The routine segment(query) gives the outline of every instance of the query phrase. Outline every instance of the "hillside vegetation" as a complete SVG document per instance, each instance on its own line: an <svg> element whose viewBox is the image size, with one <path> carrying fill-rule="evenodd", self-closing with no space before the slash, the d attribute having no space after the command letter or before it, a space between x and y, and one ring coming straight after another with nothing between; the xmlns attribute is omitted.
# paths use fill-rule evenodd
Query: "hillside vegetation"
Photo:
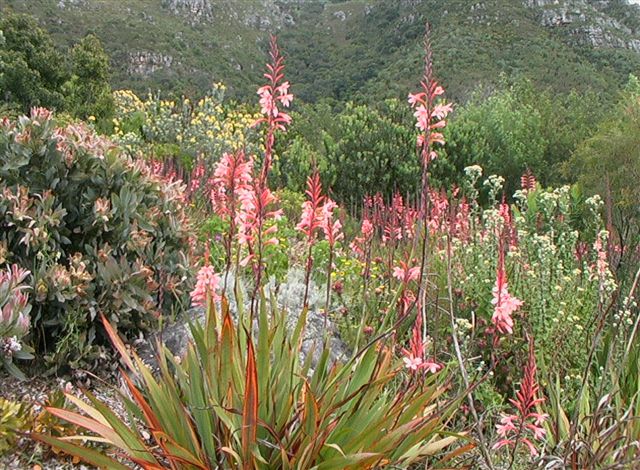
<svg viewBox="0 0 640 470"><path fill-rule="evenodd" d="M0 468L60 469L83 462L98 468L159 470L270 469L331 470L446 468L504 470L579 468L640 469L640 311L637 294L640 281L640 103L638 9L626 3L541 0L476 2L411 0L376 2L152 0L134 1L4 1L0 23Z"/></svg>
<svg viewBox="0 0 640 470"><path fill-rule="evenodd" d="M456 100L465 99L478 84L494 85L501 75L530 78L536 84L562 92L574 89L616 90L640 64L640 8L620 0L593 2L573 0L560 3L542 0L488 0L473 2L462 0L353 0L283 1L181 0L0 0L0 7L35 15L61 47L70 45L89 33L97 35L104 43L113 65L113 84L115 88L131 88L138 92L160 89L189 95L206 88L214 81L226 82L233 96L244 97L253 94L251 86L260 76L258 64L265 50L268 33L276 31L289 54L287 58L298 95L307 101L329 96L339 100L393 97L403 96L407 85L413 84L421 66L421 34L426 20L433 24L435 61L439 77Z"/></svg>

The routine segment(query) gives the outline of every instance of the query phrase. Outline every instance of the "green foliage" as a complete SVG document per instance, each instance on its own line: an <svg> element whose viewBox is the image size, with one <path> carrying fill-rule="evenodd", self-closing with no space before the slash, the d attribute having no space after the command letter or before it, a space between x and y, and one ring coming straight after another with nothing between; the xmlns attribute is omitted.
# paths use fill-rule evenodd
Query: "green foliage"
<svg viewBox="0 0 640 470"><path fill-rule="evenodd" d="M201 20L181 9L178 14L156 0L127 0L102 2L98 15L90 2L60 9L58 0L0 0L0 8L9 5L18 11L35 15L62 47L79 40L91 30L103 41L114 64L112 87L132 89L139 93L160 89L175 96L194 95L209 86L212 77L227 83L234 98L255 98L254 84L259 82L259 66L269 32L257 23L259 18L277 28L283 50L287 51L288 74L294 93L304 101L314 102L330 96L339 101L359 100L371 103L380 98L404 98L407 89L413 89L422 66L422 35L425 22L432 23L436 73L452 98L459 102L465 100L479 83L490 87L498 84L500 74L505 73L511 78L528 77L537 86L551 89L555 93L567 93L574 89L613 96L629 74L640 67L640 56L633 50L614 47L595 48L578 44L580 36L575 30L605 21L622 26L606 29L605 38L612 37L611 43L626 44L638 39L634 7L621 1L587 3L580 8L585 20L571 28L542 26L543 11L559 8L554 4L531 8L517 0L497 0L483 3L473 11L467 0L423 0L419 2L360 1L354 0L334 1L290 2L271 8L272 3L249 2L224 2L212 10L212 17ZM142 65L142 72L131 71L132 56L149 52L171 59L170 66L159 63Z"/></svg>
<svg viewBox="0 0 640 470"><path fill-rule="evenodd" d="M32 272L31 285L33 294L32 327L36 349L52 366L67 365L74 367L89 365L98 358L105 343L104 331L95 321L98 312L105 314L125 332L133 334L150 329L157 316L179 310L189 285L189 264L183 249L187 246L188 228L177 186L151 176L147 168L139 162L135 164L121 154L120 150L82 125L75 124L57 128L49 112L37 108L31 118L21 117L18 122L5 121L0 134L0 242L5 248L5 262L18 264Z"/></svg>
<svg viewBox="0 0 640 470"><path fill-rule="evenodd" d="M25 431L29 428L30 420L30 414L28 408L24 404L7 400L0 398L0 456L14 447L19 438L21 433Z"/></svg>
<svg viewBox="0 0 640 470"><path fill-rule="evenodd" d="M282 210L284 215L288 221L294 222L299 220L301 215L301 209L302 205L305 200L305 195L301 192L290 190L292 189L284 188L277 191L277 195L280 207Z"/></svg>
<svg viewBox="0 0 640 470"><path fill-rule="evenodd" d="M415 136L410 123L410 108L397 100L388 100L377 108L348 102L343 110L332 115L328 104L304 107L299 115L294 116L294 122L289 132L289 144L282 152L276 171L280 177L277 183L302 192L310 168L317 167L324 185L332 188L332 196L348 205L359 205L366 194L381 193L388 198L397 190L414 192L420 179L419 161L415 149Z"/></svg>
<svg viewBox="0 0 640 470"><path fill-rule="evenodd" d="M23 113L28 112L31 107L38 106L69 112L75 117L85 120L98 120L98 127L103 131L108 130L113 112L113 102L110 85L110 62L99 39L93 34L85 37L69 50L69 57L65 57L60 50L56 48L48 32L38 26L34 18L26 15L21 15L5 10L0 25L0 99L4 104Z"/></svg>
<svg viewBox="0 0 640 470"><path fill-rule="evenodd" d="M583 388L575 400L569 399L567 391L558 376L547 385L547 393L550 402L547 408L551 418L546 426L549 446L557 454L564 452L577 468L602 468L606 467L631 468L640 460L640 454L637 444L640 439L640 424L638 418L640 411L640 347L636 337L618 334L615 327L608 330L605 339L601 345L597 345L597 355L600 359L594 363L593 373L589 372L585 378ZM615 341L615 337L630 341ZM618 348L622 342L622 351Z"/></svg>
<svg viewBox="0 0 640 470"><path fill-rule="evenodd" d="M520 178L528 169L544 184L556 184L564 181L560 169L560 164L570 157L577 146L593 132L593 127L600 119L601 103L597 96L571 94L561 97L553 97L548 93L534 88L530 82L522 81L510 86L503 83L502 88L486 97L479 94L467 104L457 108L445 130L446 145L443 159L434 163L434 177L451 185L460 180L465 167L476 164L481 166L487 174L497 174L506 178L505 193L510 196L520 186Z"/></svg>
<svg viewBox="0 0 640 470"><path fill-rule="evenodd" d="M61 108L64 103L62 87L67 78L67 72L64 58L56 48L47 32L40 28L34 19L26 15L20 15L4 10L0 22L0 29L2 36L0 43L0 99L5 102L17 103L24 113L32 106L42 106L52 108Z"/></svg>
<svg viewBox="0 0 640 470"><path fill-rule="evenodd" d="M595 135L581 144L571 159L565 166L565 171L569 174L577 176L578 180L590 194L601 194L606 202L609 216L616 229L616 236L623 250L638 243L640 212L640 187L637 182L640 177L640 85L636 77L631 76L628 84L610 116L598 126Z"/></svg>
<svg viewBox="0 0 640 470"><path fill-rule="evenodd" d="M301 335L306 317L305 310L293 329L287 330L287 312L262 297L260 301L259 327L255 336L249 333L249 316L241 308L235 326L227 302L223 297L221 313L210 302L205 324L191 327L194 340L180 364L165 349L160 360L161 375L156 378L140 359L129 354L106 320L105 325L137 383L124 376L132 398L122 395L129 418L125 423L95 397L87 393L90 405L74 397L73 402L85 416L67 409L49 408L49 412L98 435L87 440L101 440L144 468L298 468L351 469L382 465L409 466L437 456L445 460L463 452L465 448L447 454L445 449L461 438L447 431L446 424L453 414L458 400L445 400L445 372L430 376L427 380L405 382L393 356L393 341L372 344L345 364L330 364L326 342L319 362L312 371L310 359L300 363ZM56 446L90 463L111 468L128 468L111 459L79 445L38 435L37 439ZM141 422L151 435L151 444L143 436L134 421Z"/></svg>
<svg viewBox="0 0 640 470"><path fill-rule="evenodd" d="M72 69L72 75L70 79L65 85L65 93L67 97L67 109L75 116L84 120L98 120L102 127L109 126L114 112L114 104L109 81L110 77L109 64L109 59L105 52L99 39L93 35L88 35L72 48L71 53Z"/></svg>

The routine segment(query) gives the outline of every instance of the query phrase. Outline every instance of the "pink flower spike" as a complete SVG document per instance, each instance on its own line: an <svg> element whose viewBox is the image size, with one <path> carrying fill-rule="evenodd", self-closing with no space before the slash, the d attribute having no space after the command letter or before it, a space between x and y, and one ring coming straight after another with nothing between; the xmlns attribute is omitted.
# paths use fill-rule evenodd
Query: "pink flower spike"
<svg viewBox="0 0 640 470"><path fill-rule="evenodd" d="M500 245L498 264L496 276L496 283L492 290L493 298L491 302L494 306L494 311L492 317L492 321L499 333L506 334L511 334L513 330L514 321L513 323L512 315L523 305L522 301L512 296L508 291L508 285L506 281L506 275L504 263L504 249Z"/></svg>
<svg viewBox="0 0 640 470"><path fill-rule="evenodd" d="M498 435L502 438L492 448L497 449L505 445L515 446L512 452L516 453L519 442L525 443L532 457L537 455L538 451L532 441L541 441L547 433L542 426L548 415L536 412L536 407L545 400L536 396L539 389L535 376L537 368L535 361L535 355L533 339L529 338L529 357L523 373L523 379L515 399L510 399L518 414L502 415L500 423L496 425Z"/></svg>
<svg viewBox="0 0 640 470"><path fill-rule="evenodd" d="M206 301L209 296L216 302L220 300L220 296L217 291L220 281L220 276L216 274L212 266L206 265L198 270L196 286L190 295L193 307L201 307L206 305Z"/></svg>
<svg viewBox="0 0 640 470"><path fill-rule="evenodd" d="M444 93L444 89L438 84L433 75L432 52L430 38L430 29L428 24L424 42L425 50L424 72L420 83L422 90L416 93L409 93L408 98L408 103L415 111L416 127L421 132L417 137L417 145L420 149L422 163L425 168L435 156L431 144L444 144L444 137L440 134L434 135L433 129L443 129L446 125L445 117L452 111L452 105L448 103L437 103L438 97Z"/></svg>

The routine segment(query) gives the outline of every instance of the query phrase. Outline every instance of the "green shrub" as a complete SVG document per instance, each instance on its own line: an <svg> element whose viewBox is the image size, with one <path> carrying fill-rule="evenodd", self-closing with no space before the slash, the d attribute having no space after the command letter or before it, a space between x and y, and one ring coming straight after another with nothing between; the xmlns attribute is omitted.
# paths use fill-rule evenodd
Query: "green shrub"
<svg viewBox="0 0 640 470"><path fill-rule="evenodd" d="M25 281L29 272L14 265L4 270L0 270L0 363L12 374L19 377L23 375L13 362L14 359L32 359L30 348L22 344L22 339L29 333L30 320L29 313L31 309L28 296L24 292L28 287ZM6 255L4 245L0 243L0 264Z"/></svg>
<svg viewBox="0 0 640 470"><path fill-rule="evenodd" d="M0 244L5 247L6 255L0 263L14 263L32 272L33 306L31 313L34 345L52 366L68 364L72 367L85 366L98 357L106 338L101 326L94 319L102 312L124 332L131 334L148 329L160 314L173 312L180 307L189 282L187 257L183 250L187 245L187 227L178 186L168 184L155 177L140 163L135 164L123 156L117 147L82 125L72 124L57 128L50 112L35 108L31 118L23 116L16 122L5 119L0 129Z"/></svg>
<svg viewBox="0 0 640 470"><path fill-rule="evenodd" d="M299 115L295 115L292 126L286 137L285 144L279 151L280 157L275 166L274 182L279 186L302 192L308 176L313 168L317 168L324 186L331 188L331 196L337 201L343 203L349 208L360 205L364 196L379 192L388 199L397 190L413 193L419 184L421 174L415 147L415 135L409 106L399 100L388 100L375 107L348 102L340 112L335 112L325 104L303 106Z"/></svg>
<svg viewBox="0 0 640 470"><path fill-rule="evenodd" d="M20 436L20 433L28 429L29 419L29 410L24 404L7 400L0 398L0 456L14 447Z"/></svg>

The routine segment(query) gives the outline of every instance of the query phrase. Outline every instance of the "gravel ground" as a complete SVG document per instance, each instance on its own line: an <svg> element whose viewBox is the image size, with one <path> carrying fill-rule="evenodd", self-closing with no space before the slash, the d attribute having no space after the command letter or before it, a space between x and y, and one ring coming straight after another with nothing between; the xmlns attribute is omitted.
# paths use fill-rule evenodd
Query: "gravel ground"
<svg viewBox="0 0 640 470"><path fill-rule="evenodd" d="M72 469L87 470L95 468L84 464L74 464L69 458L59 457L31 439L24 437L17 444L14 452L9 452L4 455L0 456L0 469L5 470L23 469L36 470ZM36 411L41 410L41 405L46 399L49 393L60 387L64 387L67 381L59 378L32 377L25 381L21 381L11 376L0 375L0 397L10 400L32 404ZM124 410L118 398L117 393L110 384L94 379L88 387L99 399L108 404L110 408L119 414ZM73 388L78 393L78 388Z"/></svg>

